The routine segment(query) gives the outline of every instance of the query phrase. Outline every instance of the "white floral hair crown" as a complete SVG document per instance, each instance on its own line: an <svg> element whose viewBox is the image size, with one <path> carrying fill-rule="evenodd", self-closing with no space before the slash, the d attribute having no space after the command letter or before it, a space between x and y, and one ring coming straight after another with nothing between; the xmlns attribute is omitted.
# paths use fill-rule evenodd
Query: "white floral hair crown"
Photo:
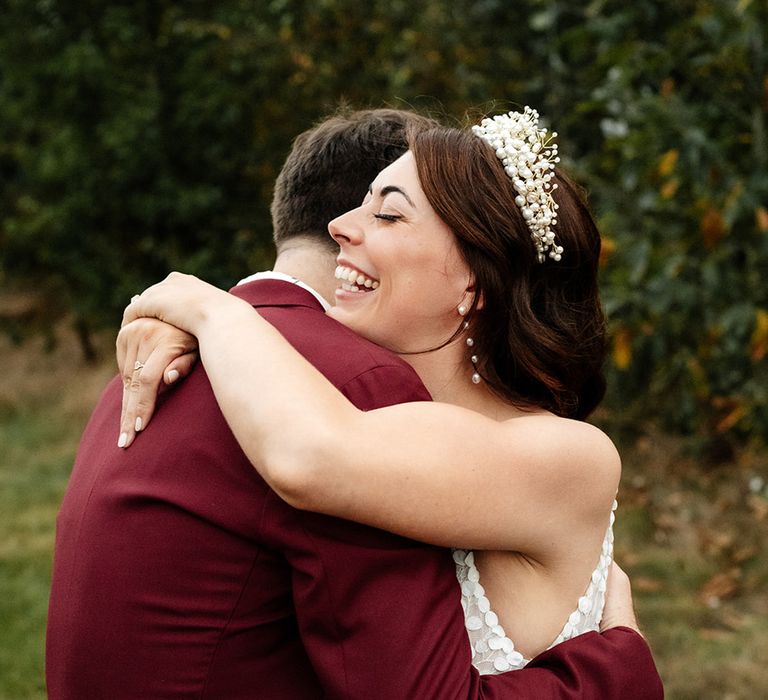
<svg viewBox="0 0 768 700"><path fill-rule="evenodd" d="M547 255L555 261L561 261L563 248L555 243L555 235L551 228L556 224L558 206L551 194L559 186L553 182L555 164L560 161L557 145L551 140L558 135L555 131L549 134L538 126L539 113L526 105L522 113L513 111L482 120L481 124L472 127L473 132L492 146L510 178L518 195L515 199L529 228L537 250L537 258L540 263L544 262Z"/></svg>

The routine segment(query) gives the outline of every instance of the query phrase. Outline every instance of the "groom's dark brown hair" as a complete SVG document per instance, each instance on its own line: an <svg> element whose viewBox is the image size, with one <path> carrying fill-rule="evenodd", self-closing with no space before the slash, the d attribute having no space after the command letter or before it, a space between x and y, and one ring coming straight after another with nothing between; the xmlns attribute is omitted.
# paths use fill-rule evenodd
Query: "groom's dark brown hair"
<svg viewBox="0 0 768 700"><path fill-rule="evenodd" d="M355 111L342 110L297 137L283 167L276 180L271 208L274 241L278 250L285 241L300 236L316 238L335 250L337 246L328 234L327 225L332 219L360 205L371 183L379 172L408 150L406 134L436 126L438 122L413 112L391 109L375 109Z"/></svg>

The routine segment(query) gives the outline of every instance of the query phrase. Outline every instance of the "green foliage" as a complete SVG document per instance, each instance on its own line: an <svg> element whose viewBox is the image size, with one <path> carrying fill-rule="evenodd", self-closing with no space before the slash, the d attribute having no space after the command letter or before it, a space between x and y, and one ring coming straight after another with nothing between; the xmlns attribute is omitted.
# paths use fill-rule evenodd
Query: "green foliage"
<svg viewBox="0 0 768 700"><path fill-rule="evenodd" d="M570 168L586 186L605 235L604 297L613 335L609 405L622 410L629 423L651 414L676 429L708 435L765 435L768 430L768 290L762 282L768 271L768 48L765 43L768 8L757 0L616 1L497 0L409 3L404 0L224 0L214 3L185 0L155 2L6 0L0 36L0 277L7 284L37 288L51 303L50 314L70 309L83 327L114 326L129 296L174 268L192 272L224 286L268 262L270 239L268 204L272 182L294 136L338 105L418 107L462 123L465 113L532 104L556 126Z"/></svg>
<svg viewBox="0 0 768 700"><path fill-rule="evenodd" d="M768 271L768 224L765 207L768 202L768 148L765 131L768 102L768 48L764 44L766 7L741 2L733 12L716 3L682 3L658 27L655 38L649 26L640 37L641 20L625 37L624 48L633 58L606 67L606 81L597 93L605 109L601 123L604 137L601 152L587 153L584 161L611 254L604 275L605 302L615 333L613 386L617 397L638 396L672 427L721 434L733 429L765 435L768 424L765 356L768 333L763 317L768 304L767 288L760 281Z"/></svg>

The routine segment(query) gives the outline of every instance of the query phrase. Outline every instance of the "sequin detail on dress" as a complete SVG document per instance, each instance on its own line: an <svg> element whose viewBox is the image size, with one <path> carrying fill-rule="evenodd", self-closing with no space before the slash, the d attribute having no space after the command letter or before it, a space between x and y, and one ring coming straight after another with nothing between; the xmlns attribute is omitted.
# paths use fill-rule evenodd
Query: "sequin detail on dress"
<svg viewBox="0 0 768 700"><path fill-rule="evenodd" d="M465 623L472 650L472 662L481 674L493 674L522 668L531 660L524 658L507 636L491 606L480 580L480 574L474 563L474 552L456 549L453 553L458 579L461 585L461 600L465 616ZM572 612L557 638L548 648L589 631L598 631L604 606L607 577L613 554L613 526L617 505L614 501L598 564L592 574L584 595L579 598L576 609Z"/></svg>

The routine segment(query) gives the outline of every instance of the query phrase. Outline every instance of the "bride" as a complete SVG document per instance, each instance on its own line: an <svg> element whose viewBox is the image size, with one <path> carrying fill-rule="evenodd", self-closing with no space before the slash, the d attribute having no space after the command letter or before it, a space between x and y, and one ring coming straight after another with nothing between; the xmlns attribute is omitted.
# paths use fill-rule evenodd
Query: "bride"
<svg viewBox="0 0 768 700"><path fill-rule="evenodd" d="M136 359L141 340L128 324L139 317L156 317L196 337L201 358L224 416L249 459L274 490L293 506L352 520L453 549L475 664L484 674L514 669L553 644L599 626L612 550L612 509L620 475L620 460L610 439L584 420L603 396L604 321L596 288L600 237L580 193L558 167L557 147L532 109L489 118L471 130L439 128L411 135L409 151L377 176L361 206L330 222L329 231L339 245L336 304L328 314L359 334L401 355L417 372L435 401L397 405L364 413L355 408L248 304L191 276L174 273L133 300L124 316L122 367ZM151 418L151 409L128 398L121 428L120 447L127 447Z"/></svg>

